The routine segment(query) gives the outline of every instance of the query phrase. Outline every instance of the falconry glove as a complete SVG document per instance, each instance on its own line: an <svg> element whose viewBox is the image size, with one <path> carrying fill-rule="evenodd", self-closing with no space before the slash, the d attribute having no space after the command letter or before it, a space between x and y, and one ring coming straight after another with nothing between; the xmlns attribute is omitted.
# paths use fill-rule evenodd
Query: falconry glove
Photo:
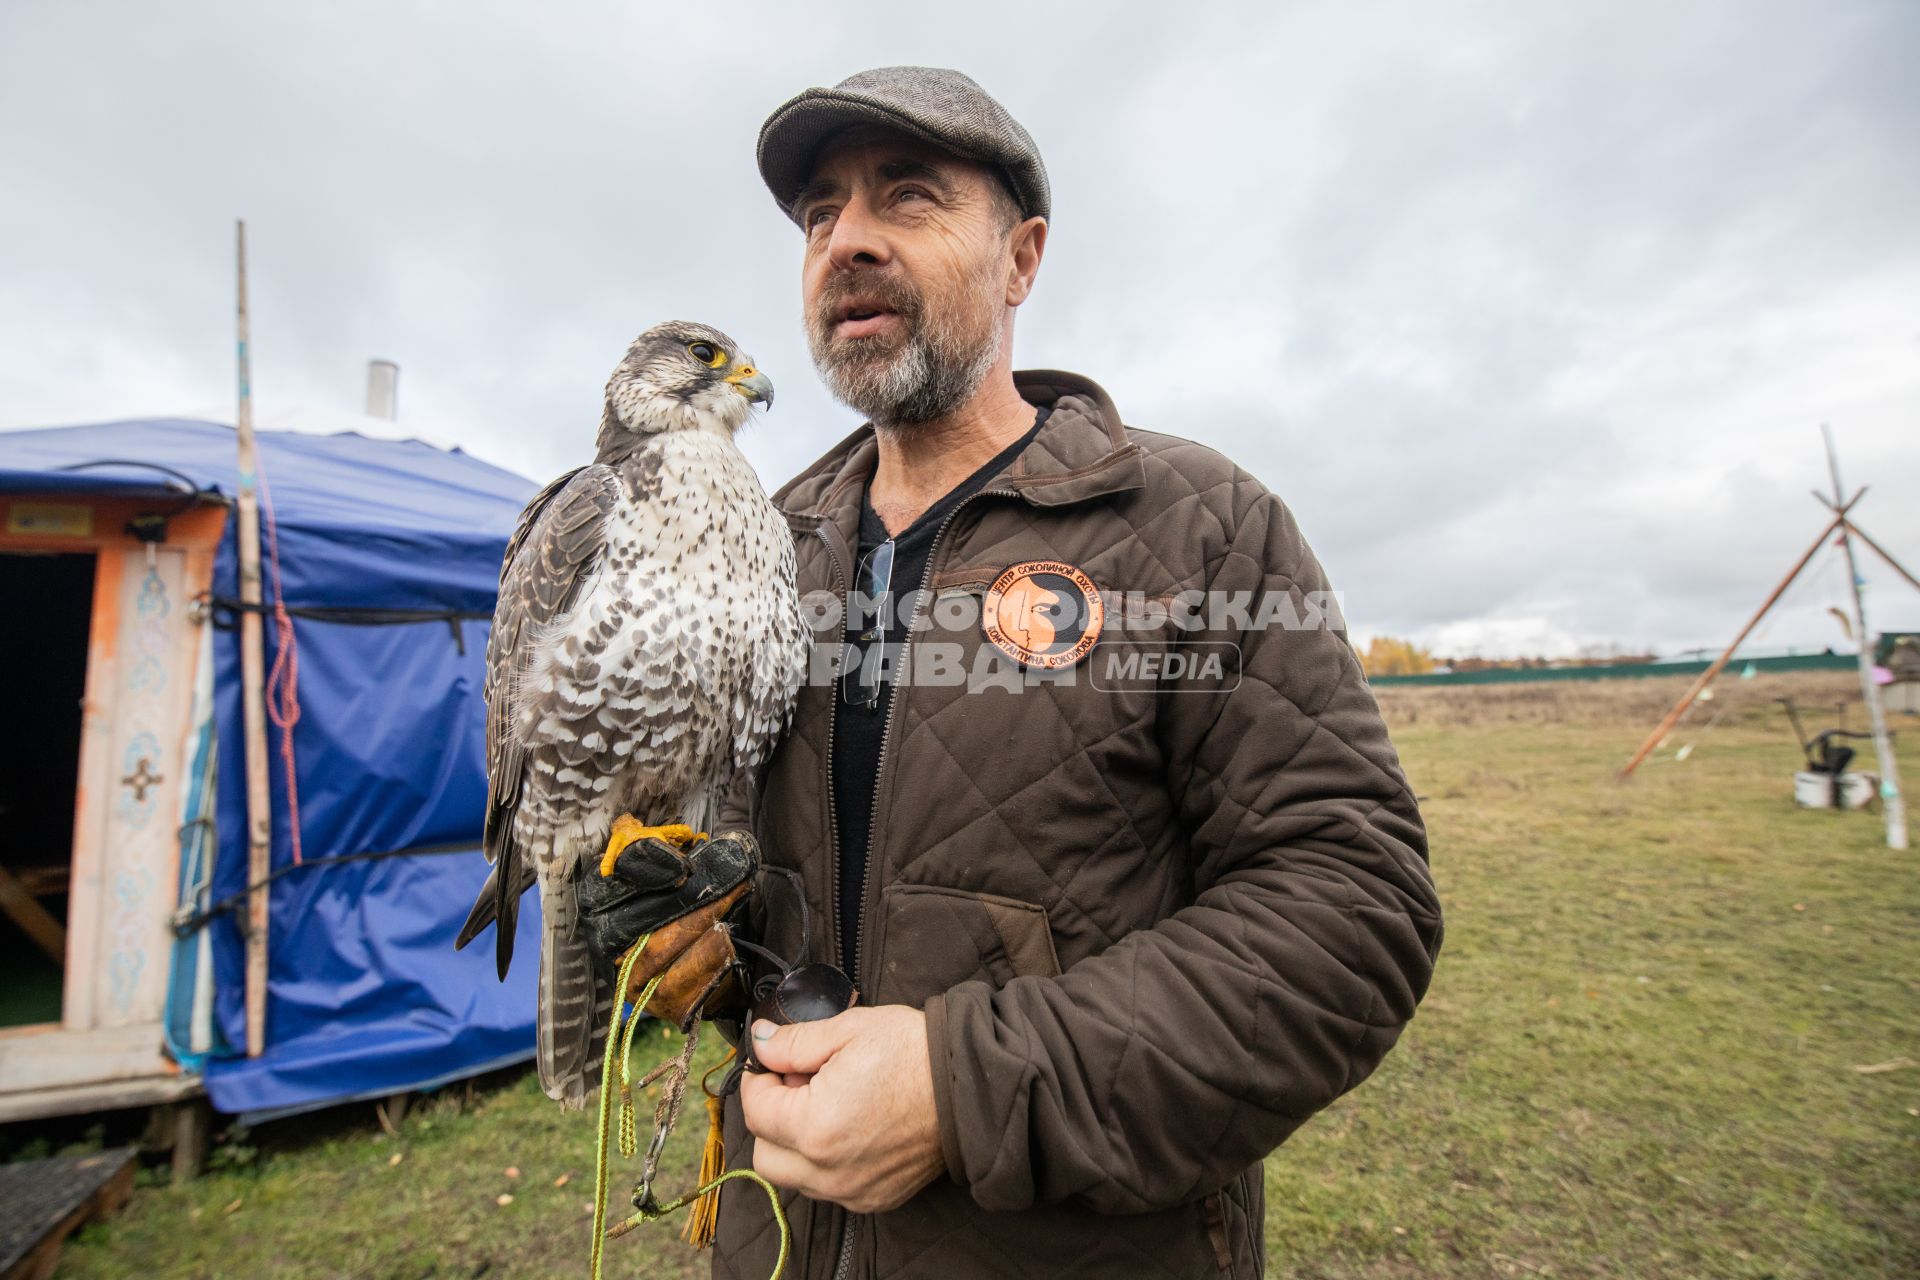
<svg viewBox="0 0 1920 1280"><path fill-rule="evenodd" d="M759 862L758 846L749 832L730 831L691 842L684 852L668 841L651 835L630 841L599 868L588 867L576 886L584 938L597 969L611 985L627 952L643 937L648 938L621 999L636 1000L655 977L661 979L645 1011L685 1031L697 1021L745 1006L730 925L740 920Z"/></svg>

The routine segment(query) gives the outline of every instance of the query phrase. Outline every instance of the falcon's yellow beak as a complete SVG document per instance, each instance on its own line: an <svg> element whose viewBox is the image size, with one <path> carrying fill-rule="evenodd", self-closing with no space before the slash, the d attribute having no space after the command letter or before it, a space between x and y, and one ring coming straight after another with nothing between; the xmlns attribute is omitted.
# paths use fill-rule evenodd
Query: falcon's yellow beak
<svg viewBox="0 0 1920 1280"><path fill-rule="evenodd" d="M744 396L751 401L757 401L771 408L774 397L774 389L769 379L749 363L739 365L724 379Z"/></svg>

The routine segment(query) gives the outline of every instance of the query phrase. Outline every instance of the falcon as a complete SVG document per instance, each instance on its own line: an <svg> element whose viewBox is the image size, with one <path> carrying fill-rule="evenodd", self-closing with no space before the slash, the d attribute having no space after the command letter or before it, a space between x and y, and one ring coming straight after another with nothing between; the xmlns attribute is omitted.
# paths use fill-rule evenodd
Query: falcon
<svg viewBox="0 0 1920 1280"><path fill-rule="evenodd" d="M730 786L760 767L787 723L806 662L805 626L796 587L793 536L734 440L756 404L771 405L773 385L727 335L705 325L670 321L637 337L607 383L595 462L555 479L526 506L506 551L486 663L488 803L483 840L493 870L455 944L462 947L493 922L499 975L509 971L521 894L537 881L543 917L538 1006L538 1070L546 1093L570 1108L582 1105L595 1076L611 991L590 956L575 895L582 876L606 874L623 847L654 837L683 847L699 838Z"/></svg>

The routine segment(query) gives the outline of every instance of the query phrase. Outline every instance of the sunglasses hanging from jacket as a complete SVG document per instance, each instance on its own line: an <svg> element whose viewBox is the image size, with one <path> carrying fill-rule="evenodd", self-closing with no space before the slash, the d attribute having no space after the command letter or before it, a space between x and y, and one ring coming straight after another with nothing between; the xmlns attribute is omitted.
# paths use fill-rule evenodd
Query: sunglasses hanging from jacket
<svg viewBox="0 0 1920 1280"><path fill-rule="evenodd" d="M843 655L841 694L847 705L876 709L879 703L890 623L894 609L892 589L895 542L890 537L863 557L856 578L856 592L849 604L848 640Z"/></svg>

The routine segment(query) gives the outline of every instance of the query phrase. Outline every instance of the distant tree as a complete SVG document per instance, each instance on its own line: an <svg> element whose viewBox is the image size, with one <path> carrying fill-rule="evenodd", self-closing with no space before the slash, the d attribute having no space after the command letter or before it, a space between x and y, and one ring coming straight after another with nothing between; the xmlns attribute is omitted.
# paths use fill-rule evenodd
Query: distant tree
<svg viewBox="0 0 1920 1280"><path fill-rule="evenodd" d="M1414 675L1431 672L1436 665L1432 654L1407 640L1375 635L1359 655L1363 668L1369 676Z"/></svg>
<svg viewBox="0 0 1920 1280"><path fill-rule="evenodd" d="M1603 642L1586 645L1581 648L1573 665L1586 666L1612 666L1644 664L1652 661L1655 655L1649 650L1629 650L1616 642Z"/></svg>

